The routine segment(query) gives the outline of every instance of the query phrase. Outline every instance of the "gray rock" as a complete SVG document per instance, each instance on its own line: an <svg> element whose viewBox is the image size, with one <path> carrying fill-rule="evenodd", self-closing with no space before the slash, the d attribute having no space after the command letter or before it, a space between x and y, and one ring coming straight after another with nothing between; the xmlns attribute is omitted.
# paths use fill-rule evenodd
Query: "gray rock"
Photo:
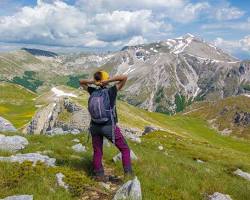
<svg viewBox="0 0 250 200"><path fill-rule="evenodd" d="M75 135L80 134L80 130L76 129L72 129L74 130L68 131L72 134Z"/></svg>
<svg viewBox="0 0 250 200"><path fill-rule="evenodd" d="M72 142L74 142L79 143L80 141L80 140L76 138L77 139L73 139Z"/></svg>
<svg viewBox="0 0 250 200"><path fill-rule="evenodd" d="M29 143L27 139L23 137L19 136L9 136L1 135L0 133L0 150L9 151L10 151L14 152L25 148Z"/></svg>
<svg viewBox="0 0 250 200"><path fill-rule="evenodd" d="M133 200L142 200L142 197L141 186L139 181L136 176L133 180L130 180L120 187L116 193L113 199L114 200L124 200L128 199Z"/></svg>
<svg viewBox="0 0 250 200"><path fill-rule="evenodd" d="M108 147L112 146L111 145L107 139L105 138L104 137L103 144L104 146Z"/></svg>
<svg viewBox="0 0 250 200"><path fill-rule="evenodd" d="M73 146L72 145L72 149L76 152L86 152L86 147L79 143L80 144L77 144Z"/></svg>
<svg viewBox="0 0 250 200"><path fill-rule="evenodd" d="M141 139L140 138L141 134L141 130L140 130L136 128L130 128L123 126L121 126L121 131L124 137L133 141L133 142L140 143L141 143Z"/></svg>
<svg viewBox="0 0 250 200"><path fill-rule="evenodd" d="M209 196L209 200L232 200L230 196L225 194L222 194L218 192L213 193L215 194Z"/></svg>
<svg viewBox="0 0 250 200"><path fill-rule="evenodd" d="M120 152L118 155L117 153L117 155L113 157L113 161L116 162L122 159L122 156ZM130 151L130 155L132 160L138 160L137 156L135 154L131 149Z"/></svg>
<svg viewBox="0 0 250 200"><path fill-rule="evenodd" d="M23 163L24 161L28 161L33 162L33 166L34 164L35 166L38 161L43 163L47 165L48 166L55 166L56 159L55 158L51 158L45 155L42 155L38 153L29 153L25 154L19 154L13 155L9 157L0 157L0 161L9 162L14 162Z"/></svg>
<svg viewBox="0 0 250 200"><path fill-rule="evenodd" d="M10 196L3 199L1 200L33 200L33 195L20 195L16 196Z"/></svg>
<svg viewBox="0 0 250 200"><path fill-rule="evenodd" d="M0 118L0 132L14 132L18 130L7 120L1 117Z"/></svg>
<svg viewBox="0 0 250 200"><path fill-rule="evenodd" d="M144 131L142 134L143 135L145 135L151 132L161 130L159 128L152 126L145 126Z"/></svg>
<svg viewBox="0 0 250 200"><path fill-rule="evenodd" d="M74 102L70 98L62 97L57 99L53 102L39 109L34 116L31 121L24 130L24 133L31 134L46 134L50 135L63 134L71 133L74 134L78 134L82 131L86 131L89 126L90 117L87 109L82 107ZM64 115L67 115L66 120L64 120Z"/></svg>
<svg viewBox="0 0 250 200"><path fill-rule="evenodd" d="M233 173L235 174L249 181L250 181L250 173L245 172L239 169L238 169Z"/></svg>
<svg viewBox="0 0 250 200"><path fill-rule="evenodd" d="M61 173L57 173L56 175L56 179L57 183L60 187L62 187L67 190L68 190L69 186L63 181L63 179L65 176L65 175Z"/></svg>

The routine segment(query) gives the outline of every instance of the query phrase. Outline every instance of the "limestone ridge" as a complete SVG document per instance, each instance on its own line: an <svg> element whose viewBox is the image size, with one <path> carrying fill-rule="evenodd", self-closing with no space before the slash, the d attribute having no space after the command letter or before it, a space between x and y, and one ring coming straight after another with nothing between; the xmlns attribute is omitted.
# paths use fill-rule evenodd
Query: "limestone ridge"
<svg viewBox="0 0 250 200"><path fill-rule="evenodd" d="M24 130L25 133L30 134L50 134L55 129L60 128L64 133L78 130L79 131L86 131L89 125L89 115L87 109L85 109L71 100L70 98L66 97L61 97L56 99L56 100L41 108L37 111L31 121Z"/></svg>

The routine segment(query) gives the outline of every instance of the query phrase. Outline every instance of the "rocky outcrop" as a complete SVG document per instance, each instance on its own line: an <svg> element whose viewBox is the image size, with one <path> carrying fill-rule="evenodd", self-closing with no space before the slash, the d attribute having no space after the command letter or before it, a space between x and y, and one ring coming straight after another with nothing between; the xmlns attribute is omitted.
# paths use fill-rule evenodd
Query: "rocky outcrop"
<svg viewBox="0 0 250 200"><path fill-rule="evenodd" d="M9 151L14 152L25 148L29 143L27 139L23 137L19 136L9 136L1 135L0 133L0 150Z"/></svg>
<svg viewBox="0 0 250 200"><path fill-rule="evenodd" d="M142 197L141 186L140 182L136 176L133 180L130 180L120 187L116 193L113 199L114 200L123 200L127 199L136 200L142 200Z"/></svg>
<svg viewBox="0 0 250 200"><path fill-rule="evenodd" d="M0 200L33 200L33 195L19 195L17 196L10 196L3 199Z"/></svg>
<svg viewBox="0 0 250 200"><path fill-rule="evenodd" d="M24 131L25 133L30 134L46 134L50 135L63 134L72 133L77 134L81 131L86 131L88 128L90 119L88 111L77 104L67 97L63 97L55 100L56 101L48 105L43 107L37 111L35 115L31 121L27 126Z"/></svg>
<svg viewBox="0 0 250 200"><path fill-rule="evenodd" d="M218 192L213 193L215 194L209 196L209 200L232 200L230 196L228 195L222 194Z"/></svg>
<svg viewBox="0 0 250 200"><path fill-rule="evenodd" d="M113 161L116 162L122 159L122 156L120 152L118 155L117 153L117 155L113 157ZM137 156L135 154L131 149L130 151L130 155L132 160L138 160Z"/></svg>
<svg viewBox="0 0 250 200"><path fill-rule="evenodd" d="M55 166L56 159L55 158L51 158L45 155L42 155L38 153L29 153L25 154L19 154L13 155L9 157L0 157L0 161L7 162L14 162L23 163L25 161L29 161L33 163L33 165L36 165L37 162L41 162L48 166Z"/></svg>
<svg viewBox="0 0 250 200"><path fill-rule="evenodd" d="M2 117L0 117L0 132L14 132L18 130L7 120Z"/></svg>
<svg viewBox="0 0 250 200"><path fill-rule="evenodd" d="M249 126L250 124L250 113L248 112L236 112L234 118L234 123L239 126Z"/></svg>

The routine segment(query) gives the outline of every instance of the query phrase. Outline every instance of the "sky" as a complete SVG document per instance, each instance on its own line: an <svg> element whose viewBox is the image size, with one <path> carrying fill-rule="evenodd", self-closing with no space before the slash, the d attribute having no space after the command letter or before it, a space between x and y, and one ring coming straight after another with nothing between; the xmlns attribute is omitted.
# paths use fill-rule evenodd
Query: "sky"
<svg viewBox="0 0 250 200"><path fill-rule="evenodd" d="M160 41L181 36L187 33L190 33L207 41L221 48L227 52L241 59L250 59L250 0L206 0L202 1L194 0L0 0L0 51L10 51L24 47L33 48L37 48L59 52L99 51L97 52L118 50L125 46Z"/></svg>

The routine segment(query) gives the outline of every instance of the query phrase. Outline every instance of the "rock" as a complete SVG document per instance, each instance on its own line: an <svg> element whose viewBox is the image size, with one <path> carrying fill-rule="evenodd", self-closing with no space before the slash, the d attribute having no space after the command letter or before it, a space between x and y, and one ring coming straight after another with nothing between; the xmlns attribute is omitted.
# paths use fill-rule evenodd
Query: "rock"
<svg viewBox="0 0 250 200"><path fill-rule="evenodd" d="M241 111L243 112L236 112L234 116L234 123L239 126L246 126L250 125L250 114L249 112L245 112Z"/></svg>
<svg viewBox="0 0 250 200"><path fill-rule="evenodd" d="M161 145L159 146L158 147L159 150L163 150L163 146Z"/></svg>
<svg viewBox="0 0 250 200"><path fill-rule="evenodd" d="M51 158L45 155L42 155L38 153L29 153L25 154L19 154L13 155L9 157L0 157L0 161L9 162L14 162L23 163L24 161L28 161L33 162L33 166L34 164L35 166L38 161L43 163L47 165L48 166L55 166L56 159L55 158Z"/></svg>
<svg viewBox="0 0 250 200"><path fill-rule="evenodd" d="M117 155L113 157L113 161L116 162L122 159L122 156L120 152L118 155L117 153ZM131 149L130 151L130 155L132 160L138 160L137 156L135 154Z"/></svg>
<svg viewBox="0 0 250 200"><path fill-rule="evenodd" d="M127 199L136 200L142 200L141 186L139 181L136 176L133 180L130 180L120 187L116 193L113 199L114 200L123 200Z"/></svg>
<svg viewBox="0 0 250 200"><path fill-rule="evenodd" d="M0 118L0 132L16 132L17 130L9 121L1 117Z"/></svg>
<svg viewBox="0 0 250 200"><path fill-rule="evenodd" d="M151 132L161 130L159 128L152 126L145 126L144 131L142 134L143 135L145 135Z"/></svg>
<svg viewBox="0 0 250 200"><path fill-rule="evenodd" d="M230 196L228 195L222 194L218 192L213 193L215 194L209 196L209 200L232 200Z"/></svg>
<svg viewBox="0 0 250 200"><path fill-rule="evenodd" d="M196 159L196 162L199 163L203 163L205 162L199 159Z"/></svg>
<svg viewBox="0 0 250 200"><path fill-rule="evenodd" d="M60 187L62 187L67 190L68 190L69 186L63 181L63 179L65 176L65 175L61 173L57 173L56 175L56 179L57 183Z"/></svg>
<svg viewBox="0 0 250 200"><path fill-rule="evenodd" d="M23 137L19 136L9 136L1 135L0 133L0 150L9 151L10 151L14 152L25 148L29 143L27 139Z"/></svg>
<svg viewBox="0 0 250 200"><path fill-rule="evenodd" d="M60 97L53 102L46 106L42 107L38 110L34 116L31 121L24 130L24 133L31 134L46 134L50 135L61 134L68 134L66 133L78 134L82 131L86 131L88 129L90 120L88 110L75 103L67 97Z"/></svg>
<svg viewBox="0 0 250 200"><path fill-rule="evenodd" d="M73 139L72 142L74 142L79 143L80 141L80 140L76 138L77 139Z"/></svg>
<svg viewBox="0 0 250 200"><path fill-rule="evenodd" d="M109 184L103 182L98 183L104 188L107 190L111 190L110 184Z"/></svg>
<svg viewBox="0 0 250 200"><path fill-rule="evenodd" d="M68 132L72 133L71 134L75 135L80 134L80 131L78 129L74 129Z"/></svg>
<svg viewBox="0 0 250 200"><path fill-rule="evenodd" d="M33 200L33 195L20 195L16 196L10 196L3 199L1 200Z"/></svg>
<svg viewBox="0 0 250 200"><path fill-rule="evenodd" d="M111 145L108 140L109 139L104 138L103 143L104 146L108 147L112 146Z"/></svg>
<svg viewBox="0 0 250 200"><path fill-rule="evenodd" d="M86 152L86 147L79 143L80 144L77 144L73 146L72 145L72 149L76 152Z"/></svg>
<svg viewBox="0 0 250 200"><path fill-rule="evenodd" d="M238 169L235 171L234 170L234 174L235 174L249 181L250 181L250 173L244 172L242 170Z"/></svg>
<svg viewBox="0 0 250 200"><path fill-rule="evenodd" d="M136 128L130 128L123 126L119 127L121 128L121 131L124 137L138 143L141 143L141 139L140 138L141 134L141 130L140 130Z"/></svg>

